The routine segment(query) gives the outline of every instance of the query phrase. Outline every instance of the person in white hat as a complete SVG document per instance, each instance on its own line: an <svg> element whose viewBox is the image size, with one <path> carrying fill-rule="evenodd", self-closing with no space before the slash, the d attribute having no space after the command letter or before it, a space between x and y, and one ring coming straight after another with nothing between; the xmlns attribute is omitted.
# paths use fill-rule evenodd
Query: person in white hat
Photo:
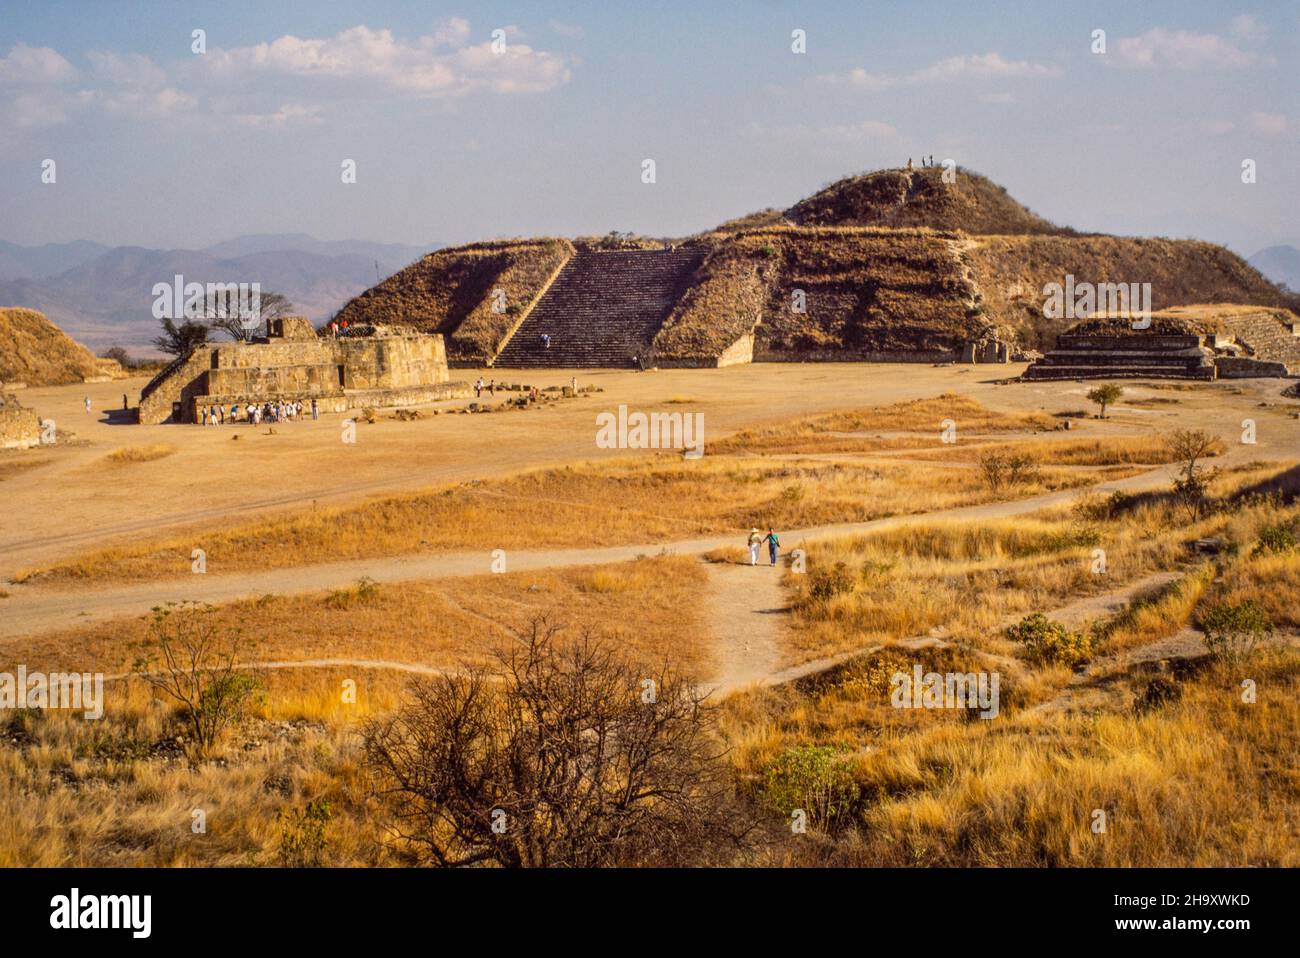
<svg viewBox="0 0 1300 958"><path fill-rule="evenodd" d="M755 566L758 560L761 544L763 539L757 527L751 529L748 539L748 543L751 566Z"/></svg>

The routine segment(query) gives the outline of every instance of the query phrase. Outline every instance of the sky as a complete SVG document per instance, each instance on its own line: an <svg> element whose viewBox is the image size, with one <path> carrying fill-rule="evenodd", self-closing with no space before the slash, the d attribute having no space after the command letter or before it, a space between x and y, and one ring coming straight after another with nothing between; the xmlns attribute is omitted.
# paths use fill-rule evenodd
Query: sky
<svg viewBox="0 0 1300 958"><path fill-rule="evenodd" d="M1273 244L1300 245L1300 5L1295 2L924 2L544 2L167 2L0 0L0 238L27 245L87 238L112 245L197 248L242 234L302 232L321 238L428 244L528 235L588 235L615 230L680 237L755 210L788 205L842 176L932 156L986 174L1040 215L1083 230L1212 240L1246 255ZM643 182L644 160L654 160L654 183ZM343 182L345 161L355 163L355 182ZM1242 182L1247 160L1254 161L1255 182Z"/></svg>

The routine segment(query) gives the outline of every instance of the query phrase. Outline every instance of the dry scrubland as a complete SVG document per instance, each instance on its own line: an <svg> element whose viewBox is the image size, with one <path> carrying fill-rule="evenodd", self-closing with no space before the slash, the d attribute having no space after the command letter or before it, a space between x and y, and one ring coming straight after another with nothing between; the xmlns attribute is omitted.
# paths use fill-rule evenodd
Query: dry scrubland
<svg viewBox="0 0 1300 958"><path fill-rule="evenodd" d="M728 702L726 728L738 777L756 801L787 815L792 807L816 807L820 826L814 840L773 850L773 860L796 864L1162 866L1293 866L1300 862L1300 696L1300 656L1295 645L1300 612L1291 598L1300 579L1300 553L1294 545L1300 510L1271 495L1242 493L1276 471L1256 466L1217 479L1211 513L1191 524L1168 496L1090 498L1027 523L961 526L943 531L925 526L821 544L810 551L810 575L796 583L797 628L807 649L879 647L829 672L781 688L753 693ZM1153 569L1180 571L1173 583L1138 597L1118 613L1076 626L1086 645L1079 671L1035 655L999 628L1024 614L1137 579ZM1209 619L1214 608L1256 602L1284 638L1237 657L1171 658L1169 668L1131 653ZM1001 672L1001 717L986 722L962 711L891 709L890 676L918 664L938 672ZM1094 540L1106 547L1111 564L1105 577L1090 575L1087 554ZM1188 554L1190 539L1221 536L1226 548L1214 558ZM927 633L942 639L929 647L904 646L893 641ZM1110 822L1104 836L1091 831L1094 809L1104 809ZM1258 701L1242 702L1242 679L1256 682Z"/></svg>
<svg viewBox="0 0 1300 958"><path fill-rule="evenodd" d="M1165 491L1107 495L1088 491L1019 520L917 522L807 543L807 575L783 574L791 624L782 656L789 663L853 652L839 664L788 684L734 694L720 706L717 745L738 813L756 826L745 847L720 860L749 864L1026 865L1300 865L1300 657L1297 653L1300 513L1296 465L1245 461L1209 475L1205 500L1190 505ZM361 723L409 702L408 676L382 663L478 664L541 615L562 621L569 636L590 628L645 664L671 660L689 676L709 677L717 666L704 613L709 571L695 557L663 555L607 566L343 589L310 595L268 596L214 610L213 621L244 636L244 662L358 659L364 664L253 670L261 686L248 716L211 750L197 749L180 715L135 679L112 683L108 718L90 723L51 713L12 712L0 728L0 864L393 865L411 861L365 763ZM1040 413L1000 413L951 394L924 400L798 419L734 435L697 463L666 457L560 469L207 533L208 561L271 569L316 558L498 542L585 545L775 524L781 529L1069 489L1172 459L1152 430L1097 436L1052 431L1060 421ZM0 647L0 672L21 661L126 672L151 639L145 621L100 624ZM889 707L890 676L920 663L926 670L1001 673L1001 715L987 722L959 710L902 710ZM46 574L96 582L188 568L192 538L81 557ZM1206 658L1200 639L1223 609L1251 606L1277 633L1252 651L1228 644ZM980 462L1013 451L1031 460L1034 473L1013 485L990 489ZM1061 627L1008 633L1035 611ZM808 834L790 835L791 809L809 812ZM940 420L958 422L957 444L938 442ZM208 814L206 835L189 831L194 807ZM345 679L358 683L357 704L339 701ZM1242 702L1241 679L1255 681L1258 701ZM1095 809L1107 812L1106 834L1091 831ZM1096 549L1105 549L1106 574L1091 572ZM1195 539L1218 540L1212 552L1188 548ZM1104 599L1119 589L1129 597L1113 609Z"/></svg>
<svg viewBox="0 0 1300 958"><path fill-rule="evenodd" d="M19 580L35 583L73 579L100 582L188 575L196 541L205 549L210 574L450 549L514 549L610 545L679 539L702 534L728 534L757 524L793 529L954 507L998 499L974 470L956 471L930 463L773 461L768 453L866 452L897 448L965 451L963 436L990 436L1004 431L1052 429L1057 421L1041 413L1007 415L990 411L967 398L946 394L938 398L808 418L762 430L743 432L708 446L702 460L684 460L673 452L627 461L542 470L499 481L467 483L427 493L387 497L357 507L319 511L228 528L196 528L183 535L102 550L21 574ZM1082 485L1104 477L1056 468L1055 447L1043 445L1042 469L1018 491L1022 495ZM899 440L845 435L874 429L925 432ZM939 441L940 424L948 417L962 423L954 446ZM1119 468L1108 477L1130 474Z"/></svg>

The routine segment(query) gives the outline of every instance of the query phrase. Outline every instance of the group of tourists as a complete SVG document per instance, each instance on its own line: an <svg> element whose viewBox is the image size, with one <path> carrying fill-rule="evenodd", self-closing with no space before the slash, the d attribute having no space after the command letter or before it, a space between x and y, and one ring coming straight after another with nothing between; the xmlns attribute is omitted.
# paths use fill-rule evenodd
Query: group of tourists
<svg viewBox="0 0 1300 958"><path fill-rule="evenodd" d="M769 528L767 535L763 536L757 527L751 529L747 542L748 546L751 566L757 565L762 544L767 543L769 550L770 562L772 566L776 566L779 549L779 538L773 529Z"/></svg>
<svg viewBox="0 0 1300 958"><path fill-rule="evenodd" d="M495 379L491 380L485 385L483 377L480 376L477 380L474 387L476 398L481 398L482 392L486 389L490 396L495 396Z"/></svg>
<svg viewBox="0 0 1300 958"><path fill-rule="evenodd" d="M332 336L337 339L340 335L347 336L349 333L349 324L346 319L341 322L331 321L329 327Z"/></svg>
<svg viewBox="0 0 1300 958"><path fill-rule="evenodd" d="M263 422L280 422L291 421L301 418L308 407L300 400L278 400L261 404L249 403L242 406L236 403L230 405L228 414L225 405L214 405L197 408L197 423L201 425L221 425L243 421L255 426ZM310 403L310 415L313 420L319 419L319 411L317 401L313 398Z"/></svg>

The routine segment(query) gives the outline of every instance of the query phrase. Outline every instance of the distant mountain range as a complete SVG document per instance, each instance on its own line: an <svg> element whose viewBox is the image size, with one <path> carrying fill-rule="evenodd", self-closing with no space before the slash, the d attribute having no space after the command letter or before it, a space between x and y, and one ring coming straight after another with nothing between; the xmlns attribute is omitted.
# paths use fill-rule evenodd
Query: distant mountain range
<svg viewBox="0 0 1300 958"><path fill-rule="evenodd" d="M42 311L64 331L97 352L115 344L137 353L147 352L159 324L152 314L154 284L182 275L186 282L260 283L263 292L280 292L292 302L296 311L316 322L323 321L351 298L441 245L423 247L353 240L321 241L303 234L270 234L239 237L199 250L110 247L88 241L30 247L0 241L0 306L23 306Z"/></svg>
<svg viewBox="0 0 1300 958"><path fill-rule="evenodd" d="M1300 291L1300 249L1287 245L1279 245L1264 249L1249 258L1248 262L1272 281L1284 283L1293 290Z"/></svg>

